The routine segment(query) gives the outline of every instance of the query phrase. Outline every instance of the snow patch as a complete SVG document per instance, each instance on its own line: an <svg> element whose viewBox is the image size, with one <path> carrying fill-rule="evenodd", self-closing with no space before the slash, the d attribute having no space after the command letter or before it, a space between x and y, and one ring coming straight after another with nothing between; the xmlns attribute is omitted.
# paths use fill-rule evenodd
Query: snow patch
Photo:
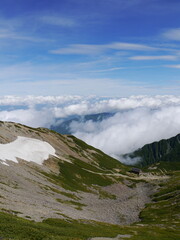
<svg viewBox="0 0 180 240"><path fill-rule="evenodd" d="M48 159L50 154L51 155L57 157L55 153L55 149L48 143L37 139L24 137L18 136L16 140L10 143L4 144L0 144L0 162L6 165L7 165L6 160L10 160L14 162L18 163L18 158L25 160L29 162L31 161L37 163L37 164L41 164L46 160Z"/></svg>

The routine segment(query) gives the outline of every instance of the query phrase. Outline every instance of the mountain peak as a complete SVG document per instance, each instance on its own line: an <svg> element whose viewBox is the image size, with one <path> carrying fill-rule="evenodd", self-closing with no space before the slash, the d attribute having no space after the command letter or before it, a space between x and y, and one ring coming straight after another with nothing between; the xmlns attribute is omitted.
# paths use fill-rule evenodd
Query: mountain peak
<svg viewBox="0 0 180 240"><path fill-rule="evenodd" d="M154 142L150 144L147 144L143 147L128 155L132 158L139 158L140 160L138 163L139 166L146 166L154 164L160 162L180 162L180 134L179 134L174 137L168 139L164 139L158 142Z"/></svg>

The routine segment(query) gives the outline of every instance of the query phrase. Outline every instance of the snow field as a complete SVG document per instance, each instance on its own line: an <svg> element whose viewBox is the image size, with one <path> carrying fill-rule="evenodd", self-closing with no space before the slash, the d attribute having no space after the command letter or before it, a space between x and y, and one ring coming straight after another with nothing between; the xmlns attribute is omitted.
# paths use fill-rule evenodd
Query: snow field
<svg viewBox="0 0 180 240"><path fill-rule="evenodd" d="M37 164L41 164L46 160L48 159L50 155L57 157L55 153L55 149L48 143L37 139L24 137L18 136L16 140L10 143L4 144L0 144L0 162L6 165L8 165L5 160L10 160L14 162L18 163L17 157L18 158L25 160L29 162L31 161L37 163Z"/></svg>

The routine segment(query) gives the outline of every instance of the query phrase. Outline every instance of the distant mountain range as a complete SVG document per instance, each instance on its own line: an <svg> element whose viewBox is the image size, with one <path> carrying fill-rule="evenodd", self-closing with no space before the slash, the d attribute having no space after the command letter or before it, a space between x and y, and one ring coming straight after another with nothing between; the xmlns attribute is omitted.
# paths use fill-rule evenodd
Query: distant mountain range
<svg viewBox="0 0 180 240"><path fill-rule="evenodd" d="M161 161L166 162L180 162L180 134L178 134L178 135L169 139L165 139L158 142L154 142L150 144L147 144L141 148L130 154L128 154L129 157L134 158L139 158L141 159L139 163L137 164L140 166L148 166Z"/></svg>
<svg viewBox="0 0 180 240"><path fill-rule="evenodd" d="M81 116L77 115L76 116L72 116L69 118L62 118L56 119L56 123L57 124L51 125L50 129L55 131L61 134L72 134L71 125L72 122L75 121L79 123L82 122L90 121L90 120L94 122L100 122L110 117L114 116L115 113L110 113L107 112L103 113L93 114Z"/></svg>

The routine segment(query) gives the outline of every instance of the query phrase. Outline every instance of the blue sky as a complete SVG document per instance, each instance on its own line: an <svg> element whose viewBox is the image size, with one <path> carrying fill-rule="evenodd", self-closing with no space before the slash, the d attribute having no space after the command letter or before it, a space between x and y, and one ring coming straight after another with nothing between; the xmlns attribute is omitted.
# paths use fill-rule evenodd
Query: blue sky
<svg viewBox="0 0 180 240"><path fill-rule="evenodd" d="M89 1L83 0L1 0L0 7L0 95L61 95L74 94L85 95L116 96L145 95L169 94L178 95L180 90L180 0L93 0Z"/></svg>

